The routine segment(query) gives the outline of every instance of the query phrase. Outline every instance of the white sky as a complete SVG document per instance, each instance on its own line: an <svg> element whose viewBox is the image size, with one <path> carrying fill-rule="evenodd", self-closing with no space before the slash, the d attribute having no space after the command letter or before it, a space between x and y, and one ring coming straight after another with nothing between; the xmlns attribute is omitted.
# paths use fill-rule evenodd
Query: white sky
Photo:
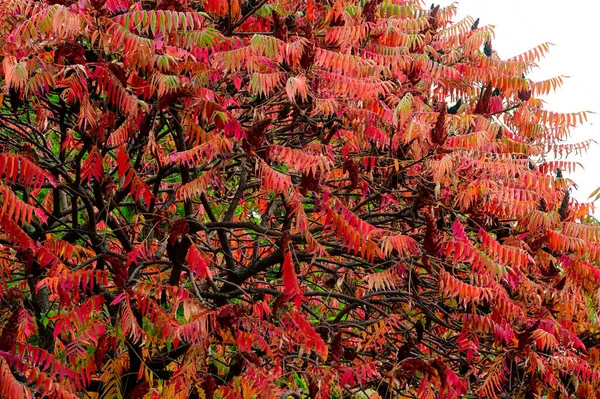
<svg viewBox="0 0 600 399"><path fill-rule="evenodd" d="M495 25L495 39L492 46L503 60L524 52L544 42L554 43L549 53L539 64L540 68L528 77L535 81L562 75L568 76L560 89L545 98L546 103L545 108L556 112L572 112L585 110L597 112L589 116L588 123L574 129L570 142L578 142L590 138L600 142L600 39L600 0L571 0L567 2L554 0L457 0L458 10L457 21L469 15L475 19L480 18L480 26ZM600 186L600 144L591 147L587 154L582 157L569 156L569 160L580 161L585 169L568 176L580 186L572 195L581 202L586 202L589 195L596 187ZM446 6L454 2L450 0L425 0L428 8L430 1Z"/></svg>

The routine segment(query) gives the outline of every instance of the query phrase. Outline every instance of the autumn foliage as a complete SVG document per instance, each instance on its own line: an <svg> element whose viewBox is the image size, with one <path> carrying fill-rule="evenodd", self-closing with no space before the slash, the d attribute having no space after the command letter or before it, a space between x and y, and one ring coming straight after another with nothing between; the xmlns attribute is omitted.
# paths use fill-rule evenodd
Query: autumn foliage
<svg viewBox="0 0 600 399"><path fill-rule="evenodd" d="M561 77L535 83L526 76L549 49L547 43L505 61L493 49L493 29L468 18L455 22L456 6L424 8L419 0L161 0L55 1L8 0L0 2L0 393L0 398L407 398L596 398L600 387L600 269L600 228L590 222L591 204L576 202L569 194L574 184L566 175L579 165L565 157L587 150L591 142L565 143L572 128L586 119L586 112L565 114L544 110L540 97L562 85Z"/></svg>

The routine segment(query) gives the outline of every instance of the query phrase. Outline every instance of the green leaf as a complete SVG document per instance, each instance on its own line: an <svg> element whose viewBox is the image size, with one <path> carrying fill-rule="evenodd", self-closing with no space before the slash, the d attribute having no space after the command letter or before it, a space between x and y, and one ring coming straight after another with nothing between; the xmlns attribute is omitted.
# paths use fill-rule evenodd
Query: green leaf
<svg viewBox="0 0 600 399"><path fill-rule="evenodd" d="M157 22L156 16L156 13L150 13L150 29L153 35L154 33L155 35Z"/></svg>

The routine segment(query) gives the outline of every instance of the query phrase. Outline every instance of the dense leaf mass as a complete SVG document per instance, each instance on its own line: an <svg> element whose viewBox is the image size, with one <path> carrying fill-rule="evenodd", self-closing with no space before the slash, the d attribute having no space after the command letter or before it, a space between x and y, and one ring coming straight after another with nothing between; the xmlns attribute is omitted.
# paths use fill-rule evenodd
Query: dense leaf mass
<svg viewBox="0 0 600 399"><path fill-rule="evenodd" d="M543 109L540 97L562 85L561 77L535 83L526 76L550 47L547 43L505 61L492 48L493 29L469 18L455 22L456 6L423 8L419 0L168 0L49 1L7 0L0 2L0 398L102 398L507 398L562 397L595 398L599 388L600 229L590 221L591 204L578 203L569 195L574 183L565 176L579 165L564 157L587 150L591 142L565 143L572 128L586 119L586 112L563 114Z"/></svg>

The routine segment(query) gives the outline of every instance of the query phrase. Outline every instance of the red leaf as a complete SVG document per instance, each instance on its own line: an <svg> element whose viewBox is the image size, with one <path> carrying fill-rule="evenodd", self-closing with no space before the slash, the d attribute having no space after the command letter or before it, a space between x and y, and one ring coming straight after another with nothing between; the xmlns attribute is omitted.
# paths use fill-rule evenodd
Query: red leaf
<svg viewBox="0 0 600 399"><path fill-rule="evenodd" d="M295 271L292 259L292 254L287 250L284 256L284 261L282 267L283 271L282 275L284 284L284 290L286 294L293 298L293 299L298 309L306 298L304 296Z"/></svg>
<svg viewBox="0 0 600 399"><path fill-rule="evenodd" d="M340 386L344 387L347 384L353 385L354 383L354 374L352 370L348 370L350 371L345 372L342 377L340 381Z"/></svg>
<svg viewBox="0 0 600 399"><path fill-rule="evenodd" d="M93 147L88 156L84 162L82 166L82 180L89 182L92 178L99 182L101 181L104 174L104 171L102 158L96 147Z"/></svg>
<svg viewBox="0 0 600 399"><path fill-rule="evenodd" d="M238 77L240 76L237 76L233 78L233 81L234 85L238 91L240 89L242 84L242 80Z"/></svg>
<svg viewBox="0 0 600 399"><path fill-rule="evenodd" d="M298 311L294 315L294 321L298 327L301 332L303 333L303 337L306 341L306 346L309 350L313 348L323 359L327 358L328 348L325 342L321 336L317 332L310 322L303 317Z"/></svg>
<svg viewBox="0 0 600 399"><path fill-rule="evenodd" d="M116 156L117 168L119 178L123 178L124 175L131 165L128 154L127 155L126 145L122 145L119 149Z"/></svg>
<svg viewBox="0 0 600 399"><path fill-rule="evenodd" d="M187 254L187 261L191 269L196 275L202 279L212 279L212 274L209 268L207 260L204 254L195 246L191 246Z"/></svg>

